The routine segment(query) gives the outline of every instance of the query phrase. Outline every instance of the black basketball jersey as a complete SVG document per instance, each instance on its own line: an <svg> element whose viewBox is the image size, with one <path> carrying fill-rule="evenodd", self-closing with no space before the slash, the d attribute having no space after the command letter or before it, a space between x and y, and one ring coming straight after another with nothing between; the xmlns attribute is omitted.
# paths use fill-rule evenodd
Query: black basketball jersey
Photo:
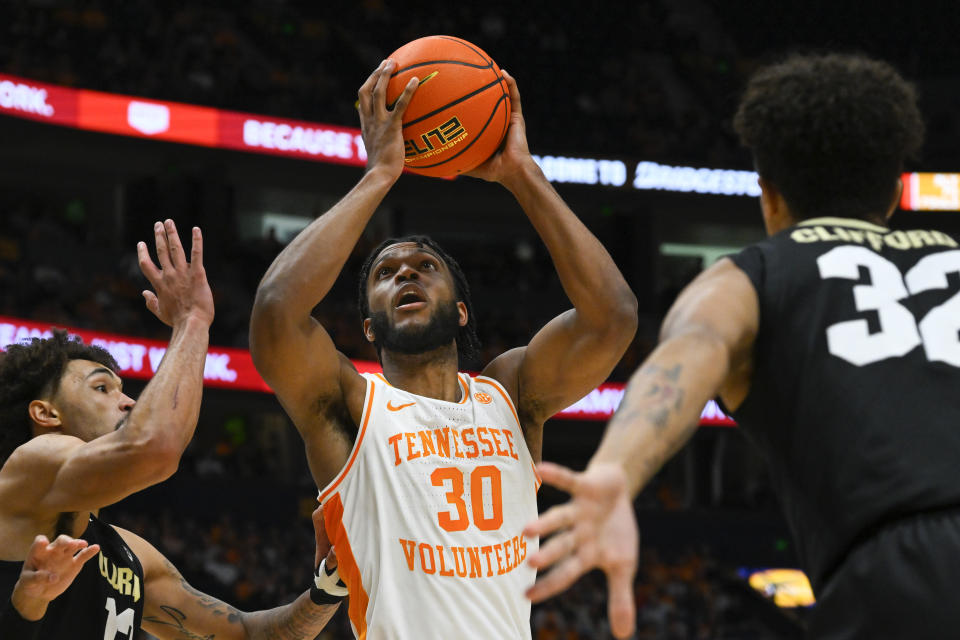
<svg viewBox="0 0 960 640"><path fill-rule="evenodd" d="M733 416L764 453L798 548L799 556L816 592L850 548L884 524L908 515L960 505L960 250L956 241L942 232L925 230L894 231L856 219L822 218L806 221L746 249L732 259L751 279L759 297L760 325L754 352L755 367L748 396ZM917 553L937 553L932 549L918 549Z"/></svg>
<svg viewBox="0 0 960 640"><path fill-rule="evenodd" d="M133 640L141 623L144 600L143 569L137 557L114 529L91 515L87 530L79 537L92 544L100 544L100 553L85 564L71 586L48 606L39 635L40 640ZM8 599L20 574L22 562L0 562L0 598Z"/></svg>

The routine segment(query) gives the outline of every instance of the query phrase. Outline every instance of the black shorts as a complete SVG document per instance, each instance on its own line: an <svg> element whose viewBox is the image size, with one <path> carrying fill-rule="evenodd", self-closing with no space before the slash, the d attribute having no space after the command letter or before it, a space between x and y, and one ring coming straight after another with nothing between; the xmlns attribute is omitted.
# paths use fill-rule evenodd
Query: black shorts
<svg viewBox="0 0 960 640"><path fill-rule="evenodd" d="M960 638L960 509L917 515L882 528L867 540L855 547L826 583L810 616L807 637L813 640L856 640L897 639L912 640Z"/></svg>

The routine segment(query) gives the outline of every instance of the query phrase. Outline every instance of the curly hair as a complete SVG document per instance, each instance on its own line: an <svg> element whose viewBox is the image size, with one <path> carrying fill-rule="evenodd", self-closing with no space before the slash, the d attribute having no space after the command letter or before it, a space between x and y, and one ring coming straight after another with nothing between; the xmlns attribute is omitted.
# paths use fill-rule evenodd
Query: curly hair
<svg viewBox="0 0 960 640"><path fill-rule="evenodd" d="M29 405L33 400L51 396L57 392L65 369L71 360L81 359L97 362L119 373L119 368L114 358L104 348L85 344L78 338L71 338L65 330L54 329L50 338L34 338L29 342L10 344L0 358L0 466L6 461L15 449L32 438L32 422L28 413Z"/></svg>
<svg viewBox="0 0 960 640"><path fill-rule="evenodd" d="M459 328L457 342L459 365L464 368L476 363L480 355L480 342L477 332L477 323L471 298L470 288L465 275L456 260L448 254L431 238L425 235L411 235L399 238L391 238L384 241L368 255L361 267L358 282L358 305L362 320L370 316L370 311L367 288L367 282L374 259L387 247L394 244L411 242L430 249L442 259L452 274L454 282L456 299L465 305L468 317L467 324ZM375 345L379 356L381 346Z"/></svg>
<svg viewBox="0 0 960 640"><path fill-rule="evenodd" d="M923 141L924 127L913 86L902 78L891 65L857 54L833 54L825 55L793 55L781 63L762 68L751 77L732 123L743 145L751 149L758 174L778 189L797 220L820 216L871 218L883 217L894 195L905 160L916 158Z"/></svg>

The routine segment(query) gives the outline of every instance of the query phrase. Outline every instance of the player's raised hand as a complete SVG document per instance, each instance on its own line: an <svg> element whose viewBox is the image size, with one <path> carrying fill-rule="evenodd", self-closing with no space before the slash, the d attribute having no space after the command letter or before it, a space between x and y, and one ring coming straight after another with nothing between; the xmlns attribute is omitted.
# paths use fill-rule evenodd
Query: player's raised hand
<svg viewBox="0 0 960 640"><path fill-rule="evenodd" d="M523 534L528 537L554 535L527 560L536 570L553 567L528 590L527 596L536 603L563 591L581 576L594 568L602 569L606 575L608 587L608 613L612 632L615 637L625 638L632 634L635 626L635 609L633 582L637 569L639 538L631 499L627 489L626 476L618 465L593 465L581 474L555 464L544 462L537 468L544 482L571 494L571 501L551 508L524 529Z"/></svg>
<svg viewBox="0 0 960 640"><path fill-rule="evenodd" d="M192 228L192 244L190 260L188 261L174 222L168 218L165 222L155 222L154 229L156 251L159 267L152 260L145 242L139 242L137 246L139 266L154 289L142 291L148 309L164 323L173 327L192 317L205 322L208 327L214 317L213 297L207 280L203 262L203 240L200 228Z"/></svg>
<svg viewBox="0 0 960 640"><path fill-rule="evenodd" d="M388 106L386 98L387 88L391 75L396 70L396 62L388 59L382 62L359 89L357 107L360 115L362 136L367 156L367 172L382 168L390 177L397 178L404 168L405 151L402 133L402 117L420 81L415 77L410 80L394 104Z"/></svg>
<svg viewBox="0 0 960 640"><path fill-rule="evenodd" d="M501 70L508 87L511 104L511 113L509 127L501 148L482 164L465 175L483 179L488 181L501 182L517 175L525 162L533 162L528 146L519 90L515 79L506 70Z"/></svg>
<svg viewBox="0 0 960 640"><path fill-rule="evenodd" d="M70 585L76 577L85 563L99 552L99 545L89 545L86 541L63 535L57 537L51 544L44 535L37 535L24 562L21 574L10 598L24 619L36 620L44 615L47 604L63 593Z"/></svg>

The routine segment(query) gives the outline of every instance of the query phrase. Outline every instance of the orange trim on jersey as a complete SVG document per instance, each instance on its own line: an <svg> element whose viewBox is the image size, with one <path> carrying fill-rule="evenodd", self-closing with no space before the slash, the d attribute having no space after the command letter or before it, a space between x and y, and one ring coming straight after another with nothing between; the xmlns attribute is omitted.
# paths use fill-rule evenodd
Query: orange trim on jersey
<svg viewBox="0 0 960 640"><path fill-rule="evenodd" d="M322 504L344 479L351 468L359 452L371 414L375 391L375 384L373 380L368 380L369 383L363 411L362 425L351 455L347 463L335 479L319 496L318 501Z"/></svg>
<svg viewBox="0 0 960 640"><path fill-rule="evenodd" d="M531 460L531 465L535 478L535 492L538 492L540 487L542 486L542 478L540 477L535 465Z"/></svg>
<svg viewBox="0 0 960 640"><path fill-rule="evenodd" d="M523 434L523 429L520 423L516 409L512 401L509 396L499 383L493 379L478 376L474 378L477 382L488 384L497 390L507 403L515 418L520 434Z"/></svg>
<svg viewBox="0 0 960 640"><path fill-rule="evenodd" d="M325 528L329 539L334 546L339 574L347 586L349 591L348 606L348 615L351 621L358 640L365 640L367 629L366 617L369 601L369 597L363 586L360 571L351 547L347 533L343 524L343 505L339 494L335 494L326 504L323 511Z"/></svg>
<svg viewBox="0 0 960 640"><path fill-rule="evenodd" d="M462 387L462 399L457 404L464 404L467 402L469 395L469 387L468 383L463 380L460 373L457 373L458 380Z"/></svg>
<svg viewBox="0 0 960 640"><path fill-rule="evenodd" d="M392 386L382 373L375 373L374 375L378 377L388 386L392 387Z"/></svg>

